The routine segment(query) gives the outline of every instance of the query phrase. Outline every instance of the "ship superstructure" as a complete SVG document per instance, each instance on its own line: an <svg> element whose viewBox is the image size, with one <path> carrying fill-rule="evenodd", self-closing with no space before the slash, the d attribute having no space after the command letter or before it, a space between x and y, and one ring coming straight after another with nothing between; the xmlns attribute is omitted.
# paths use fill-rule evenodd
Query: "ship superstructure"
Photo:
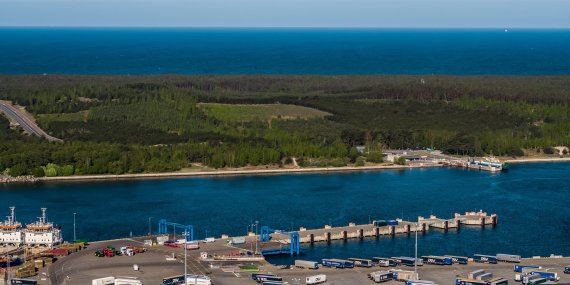
<svg viewBox="0 0 570 285"><path fill-rule="evenodd" d="M5 221L0 223L0 246L21 246L24 242L24 231L21 223L16 221L15 216L15 207L10 207L10 214Z"/></svg>
<svg viewBox="0 0 570 285"><path fill-rule="evenodd" d="M41 208L42 216L37 219L39 220L31 224L27 224L24 233L25 240L25 244L29 246L42 246L50 248L63 242L63 240L60 228L47 220L46 212L47 208Z"/></svg>

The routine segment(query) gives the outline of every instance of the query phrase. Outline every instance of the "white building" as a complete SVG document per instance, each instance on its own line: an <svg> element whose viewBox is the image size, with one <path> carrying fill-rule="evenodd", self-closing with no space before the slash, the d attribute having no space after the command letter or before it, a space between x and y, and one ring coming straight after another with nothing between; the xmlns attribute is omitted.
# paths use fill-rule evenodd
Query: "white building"
<svg viewBox="0 0 570 285"><path fill-rule="evenodd" d="M47 221L46 212L46 208L42 208L42 216L38 218L38 221L26 225L26 229L24 232L25 240L25 244L31 246L43 246L51 248L62 243L63 239L61 233L61 228L54 226L54 224Z"/></svg>
<svg viewBox="0 0 570 285"><path fill-rule="evenodd" d="M7 216L7 220L1 223L0 224L0 246L21 246L24 242L24 235L23 231L22 224L15 220L15 207L10 207L10 216Z"/></svg>

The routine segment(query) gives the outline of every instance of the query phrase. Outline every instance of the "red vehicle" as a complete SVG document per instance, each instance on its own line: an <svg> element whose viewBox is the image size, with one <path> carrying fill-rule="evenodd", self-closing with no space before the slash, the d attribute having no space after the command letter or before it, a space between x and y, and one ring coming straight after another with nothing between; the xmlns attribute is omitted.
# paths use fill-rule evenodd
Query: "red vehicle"
<svg viewBox="0 0 570 285"><path fill-rule="evenodd" d="M180 246L173 241L165 241L164 244L164 246L173 247L178 248Z"/></svg>
<svg viewBox="0 0 570 285"><path fill-rule="evenodd" d="M103 254L107 257L113 257L115 256L115 252L111 249L107 248L103 248L102 250Z"/></svg>

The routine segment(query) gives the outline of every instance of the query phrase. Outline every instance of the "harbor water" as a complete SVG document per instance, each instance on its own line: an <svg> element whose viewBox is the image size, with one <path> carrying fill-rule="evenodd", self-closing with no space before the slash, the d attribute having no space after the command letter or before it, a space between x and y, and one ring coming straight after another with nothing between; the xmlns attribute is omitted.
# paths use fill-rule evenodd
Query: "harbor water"
<svg viewBox="0 0 570 285"><path fill-rule="evenodd" d="M365 223L374 219L390 219L400 217L414 222L418 215L428 216L432 214L442 218L451 218L454 212L482 210L498 214L499 224L496 228L465 227L447 232L433 229L419 236L419 254L449 254L460 255L508 253L526 256L558 254L570 255L570 163L529 163L511 165L511 169L501 174L454 168L435 168L316 174L298 174L103 181L41 183L30 185L1 185L0 190L0 214L9 214L8 206L16 206L16 219L23 223L33 222L39 216L41 207L48 207L48 219L62 226L65 240L71 240L73 235L73 213L76 213L77 238L96 240L142 235L148 233L150 217L152 232L156 231L158 219L164 218L170 221L194 226L196 237L228 235L245 235L249 225L256 222L276 229L297 230L301 227L321 228L326 224L337 226L346 225L350 222ZM303 259L414 255L414 234L391 237L367 238L361 240L335 241L330 244L302 245ZM289 263L289 257L277 257L270 260L277 263Z"/></svg>

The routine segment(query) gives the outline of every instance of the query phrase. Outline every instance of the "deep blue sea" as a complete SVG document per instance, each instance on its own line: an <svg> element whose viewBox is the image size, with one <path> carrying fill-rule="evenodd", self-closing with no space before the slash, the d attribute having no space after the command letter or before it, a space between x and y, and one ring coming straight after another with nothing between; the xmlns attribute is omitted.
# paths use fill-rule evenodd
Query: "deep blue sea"
<svg viewBox="0 0 570 285"><path fill-rule="evenodd" d="M432 230L419 237L419 254L443 254L470 255L476 253L510 253L524 256L558 254L570 255L570 163L532 163L513 165L509 171L496 174L471 170L442 168L370 171L346 173L249 176L84 182L74 182L0 186L0 215L8 214L8 206L16 206L17 218L22 222L33 222L40 213L40 207L48 207L48 218L61 225L66 239L71 240L73 213L77 212L77 238L97 240L147 234L148 230L148 218L152 217L153 232L157 229L156 221L160 218L194 226L196 238L204 238L206 234L218 237L222 234L244 235L252 222L258 221L263 225L285 230L322 227L326 224L346 225L350 222L366 223L371 219L389 219L400 217L413 221L417 216L434 214L443 218L450 218L455 211L463 212L482 209L499 215L499 225L495 228L464 227L459 232ZM413 255L414 236L399 235L395 237L368 238L346 242L318 243L311 249L308 245L303 247L305 258L335 257L339 258L406 255ZM290 261L288 257L272 258L273 262L286 263Z"/></svg>
<svg viewBox="0 0 570 285"><path fill-rule="evenodd" d="M168 73L185 74L384 74L522 75L570 74L570 30L534 30L512 29L507 32L502 29L469 30L461 29L264 29L232 29L212 28L208 29L112 28L0 28L0 74L164 74Z"/></svg>

